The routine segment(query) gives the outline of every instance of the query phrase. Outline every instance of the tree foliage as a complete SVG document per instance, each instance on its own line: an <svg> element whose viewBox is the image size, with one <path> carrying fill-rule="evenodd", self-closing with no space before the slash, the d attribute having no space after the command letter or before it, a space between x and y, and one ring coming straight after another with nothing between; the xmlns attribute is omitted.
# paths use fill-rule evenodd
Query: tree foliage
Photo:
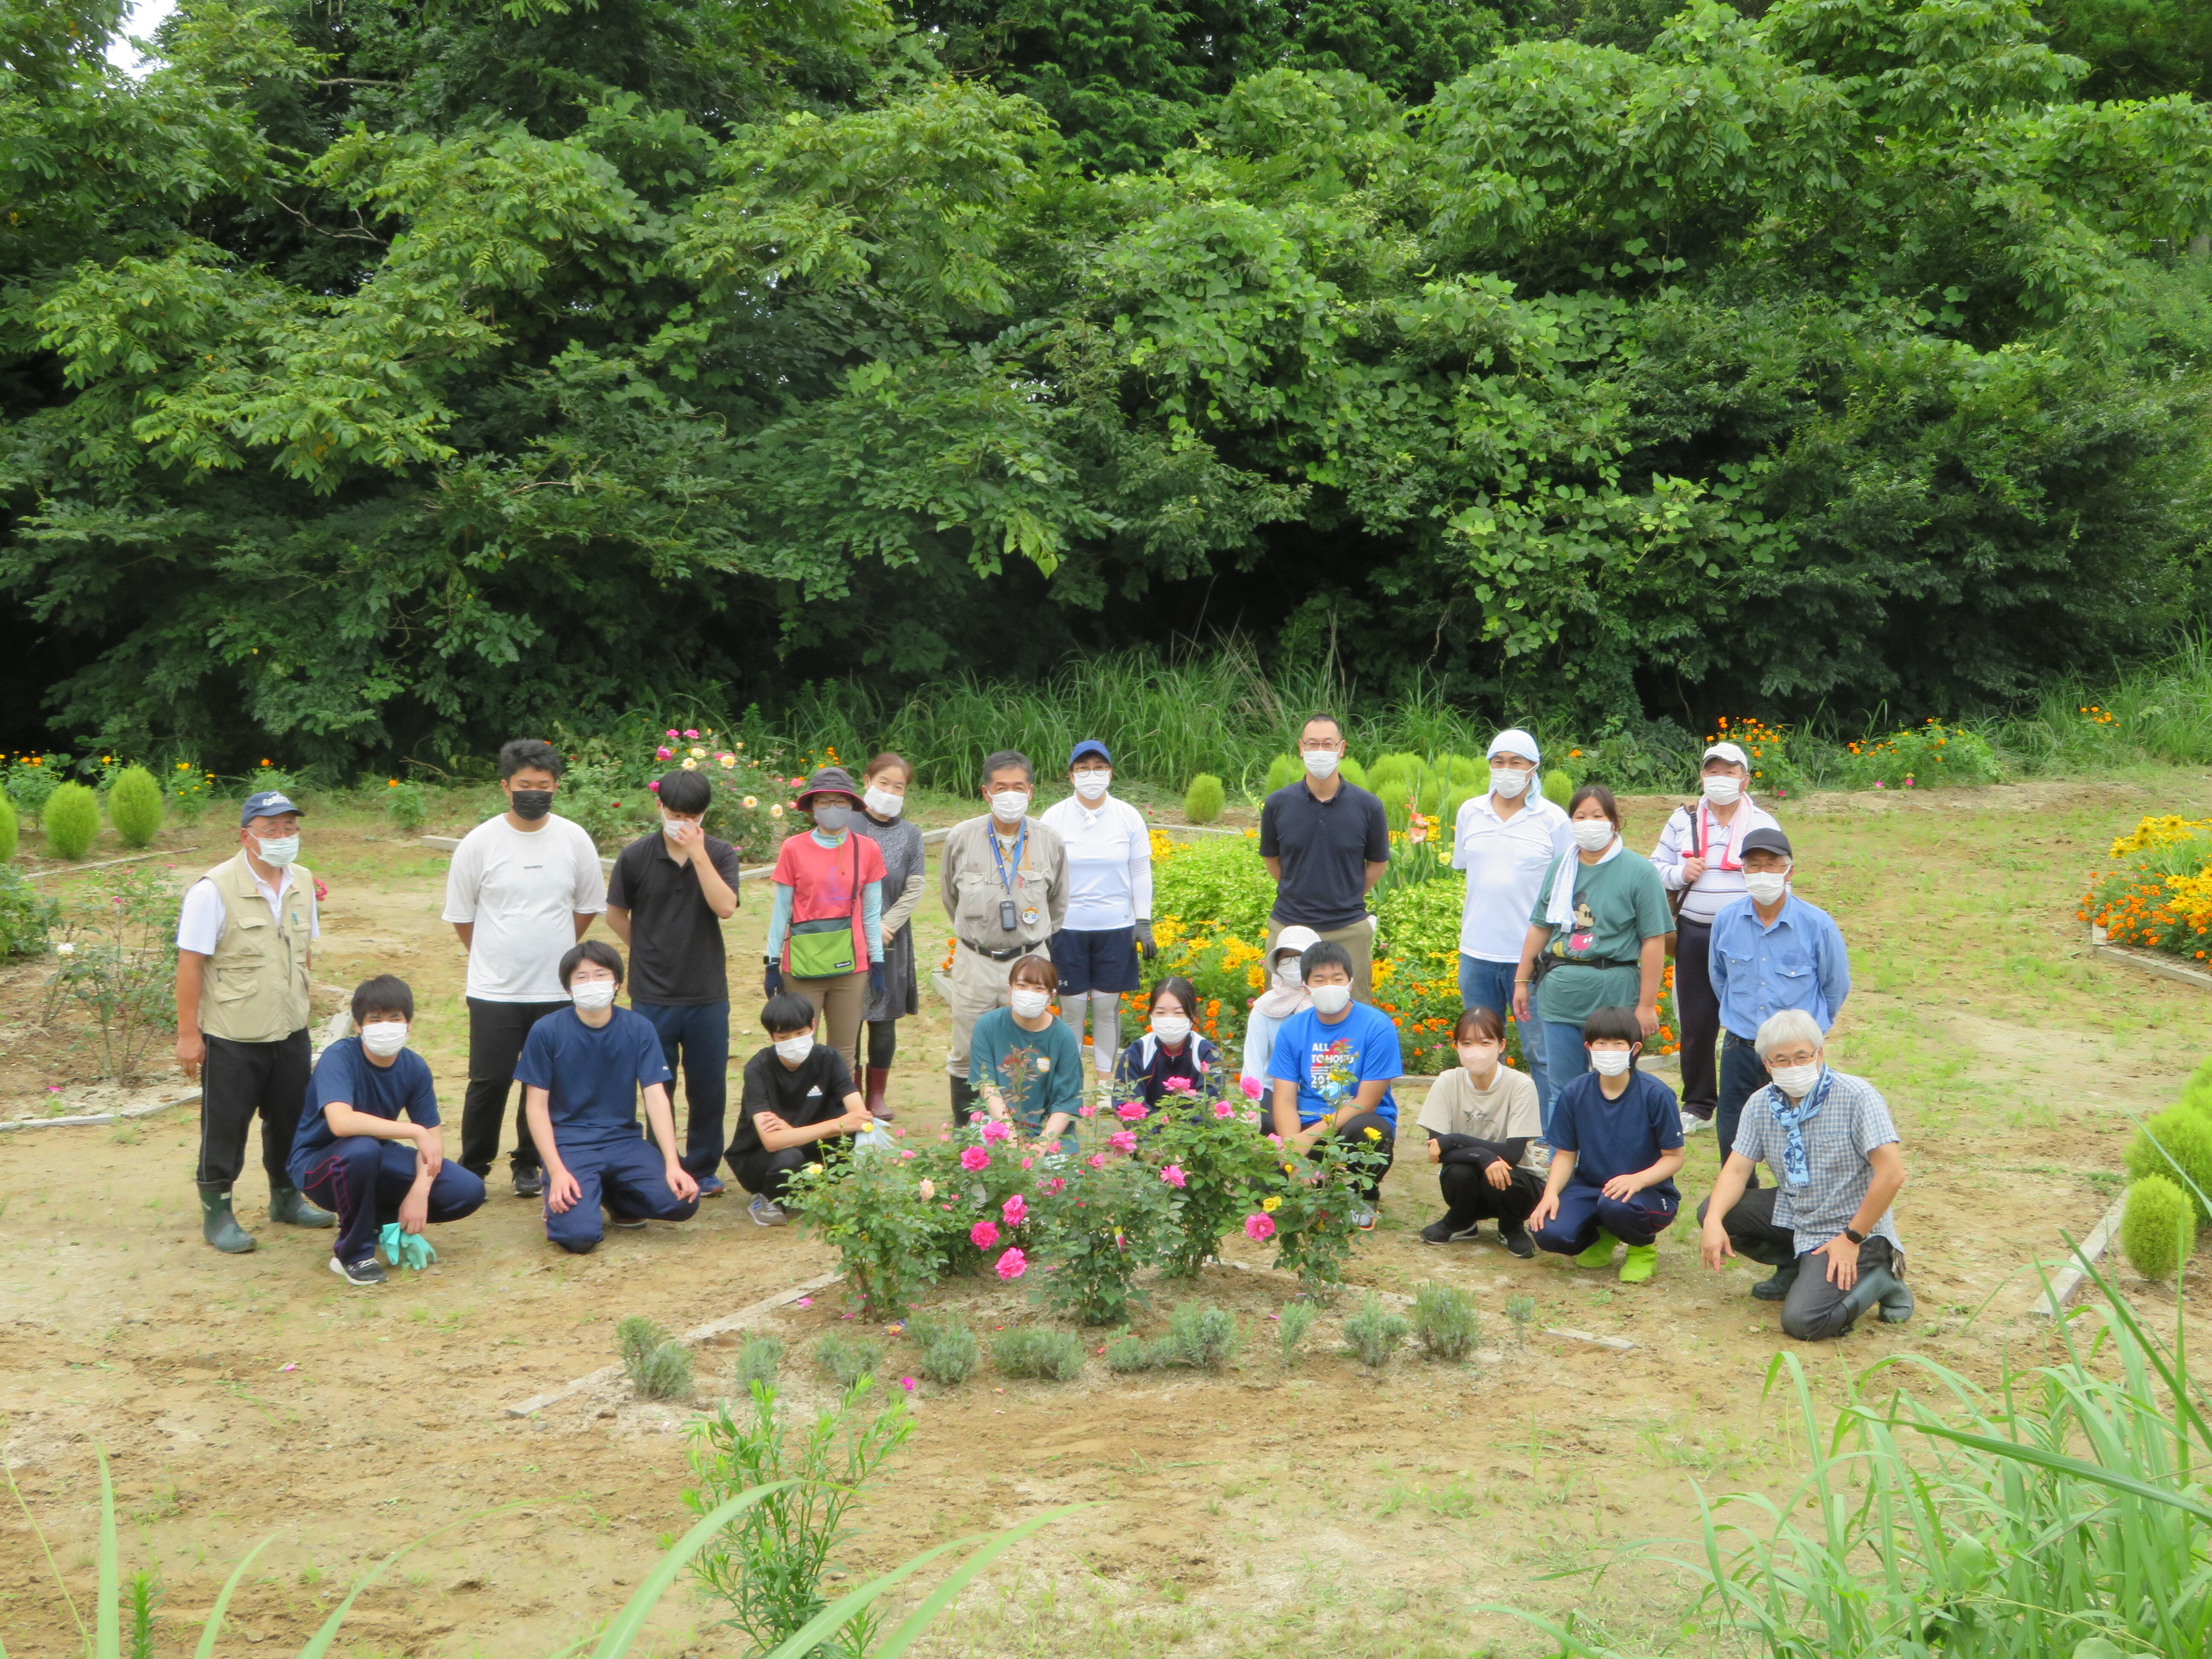
<svg viewBox="0 0 2212 1659"><path fill-rule="evenodd" d="M956 667L1035 670L1062 649L1241 622L1288 653L1334 647L1370 684L1425 673L1458 691L1626 714L1642 707L1894 707L1947 713L2143 643L2197 605L2205 484L2206 264L2187 250L2212 228L2212 121L2186 91L2099 101L2023 0L1778 0L1758 17L1702 0L1649 29L1629 6L1553 19L1388 0L1292 9L1088 0L1089 12L969 4L895 20L870 0L451 0L441 5L186 0L141 81L105 64L116 6L0 0L0 136L15 188L0 240L0 581L55 653L54 720L108 742L344 761L402 750L443 757L709 682L769 696L806 676L867 669L891 688Z"/></svg>

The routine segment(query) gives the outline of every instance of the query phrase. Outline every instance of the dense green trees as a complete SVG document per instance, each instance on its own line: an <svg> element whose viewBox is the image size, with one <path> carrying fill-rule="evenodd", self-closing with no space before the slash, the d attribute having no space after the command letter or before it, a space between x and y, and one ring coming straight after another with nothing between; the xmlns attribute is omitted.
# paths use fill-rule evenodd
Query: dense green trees
<svg viewBox="0 0 2212 1659"><path fill-rule="evenodd" d="M1034 669L1068 647L1242 624L1285 653L1335 647L1370 684L1422 672L1459 690L1611 711L1964 707L2154 638L2197 607L2206 480L2207 264L2187 248L2212 227L2212 123L2188 94L2093 102L2023 0L1780 0L1758 17L1701 0L1644 38L1634 5L1547 15L1394 1L1291 9L938 8L908 27L867 0L195 3L168 27L163 67L133 85L100 59L112 3L0 0L0 143L13 193L0 238L0 566L66 732L338 759L399 748L440 755L707 680L751 696L866 665L894 684L953 666Z"/></svg>

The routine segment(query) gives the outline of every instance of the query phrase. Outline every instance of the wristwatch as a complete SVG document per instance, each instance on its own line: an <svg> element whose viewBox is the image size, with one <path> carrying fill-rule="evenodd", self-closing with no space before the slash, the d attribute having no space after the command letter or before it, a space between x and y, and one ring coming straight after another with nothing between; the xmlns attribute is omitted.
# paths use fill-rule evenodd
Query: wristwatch
<svg viewBox="0 0 2212 1659"><path fill-rule="evenodd" d="M1842 1231L1844 1235L1853 1245L1862 1245L1866 1242L1867 1235L1857 1231L1847 1225Z"/></svg>

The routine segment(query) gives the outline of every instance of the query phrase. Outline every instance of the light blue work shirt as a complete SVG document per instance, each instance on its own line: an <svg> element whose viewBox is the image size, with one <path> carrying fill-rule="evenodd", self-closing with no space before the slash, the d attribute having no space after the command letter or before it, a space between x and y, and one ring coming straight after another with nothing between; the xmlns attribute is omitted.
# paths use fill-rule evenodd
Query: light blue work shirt
<svg viewBox="0 0 2212 1659"><path fill-rule="evenodd" d="M1825 1034L1850 993L1848 953L1839 929L1829 914L1790 893L1772 924L1761 924L1747 894L1723 907L1711 924L1707 968L1725 1030L1749 1042L1766 1018L1786 1009L1801 1009L1812 1016Z"/></svg>

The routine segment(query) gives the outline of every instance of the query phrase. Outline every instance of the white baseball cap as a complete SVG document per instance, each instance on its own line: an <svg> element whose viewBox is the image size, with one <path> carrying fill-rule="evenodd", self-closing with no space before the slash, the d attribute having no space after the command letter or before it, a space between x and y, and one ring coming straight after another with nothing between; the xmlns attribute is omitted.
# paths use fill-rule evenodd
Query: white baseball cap
<svg viewBox="0 0 2212 1659"><path fill-rule="evenodd" d="M1719 758L1741 768L1748 774L1751 770L1746 752L1735 743L1724 741L1711 744L1704 752L1703 760Z"/></svg>

